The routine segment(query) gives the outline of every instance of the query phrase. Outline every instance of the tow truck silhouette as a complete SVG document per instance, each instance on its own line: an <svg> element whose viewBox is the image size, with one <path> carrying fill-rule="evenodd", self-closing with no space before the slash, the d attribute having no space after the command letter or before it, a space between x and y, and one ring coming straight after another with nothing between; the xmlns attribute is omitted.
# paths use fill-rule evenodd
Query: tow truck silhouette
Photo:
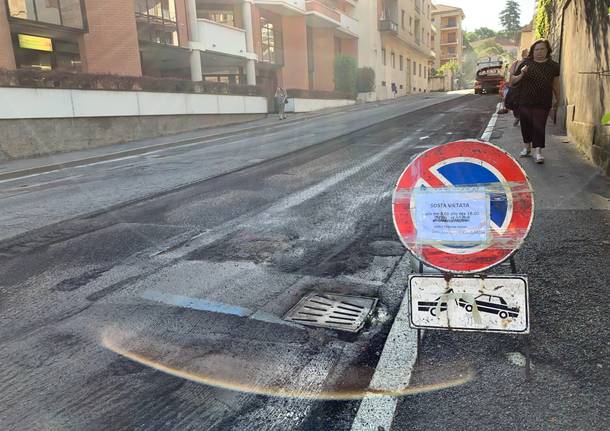
<svg viewBox="0 0 610 431"><path fill-rule="evenodd" d="M474 299L479 312L498 315L501 319L505 319L508 317L517 317L519 314L519 307L509 307L506 302L502 297L488 294L481 294ZM428 311L432 316L436 316L437 308L442 312L447 310L447 302L442 302L439 308L438 306L441 296L432 301L418 301L418 311ZM462 298L455 300L456 304L463 308L468 312L472 312L473 306ZM449 290L448 293L454 292L453 290Z"/></svg>

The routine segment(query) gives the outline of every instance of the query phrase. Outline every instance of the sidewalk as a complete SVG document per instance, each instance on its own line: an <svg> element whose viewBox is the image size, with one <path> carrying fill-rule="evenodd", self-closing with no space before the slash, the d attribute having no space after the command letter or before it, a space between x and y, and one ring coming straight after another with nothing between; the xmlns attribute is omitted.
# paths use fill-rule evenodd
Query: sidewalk
<svg viewBox="0 0 610 431"><path fill-rule="evenodd" d="M545 164L535 164L533 157L520 158L519 153L523 147L520 126L513 126L514 117L511 113L499 115L491 136L490 141L506 150L517 159L525 170L534 188L536 211L551 209L601 209L610 210L610 179L602 175L598 167L586 159L576 146L567 140L567 136L560 131L558 126L551 123L547 125L546 147L543 153L545 160Z"/></svg>
<svg viewBox="0 0 610 431"><path fill-rule="evenodd" d="M0 181L17 177L36 174L96 162L132 156L158 150L192 144L201 143L205 140L218 139L234 135L251 133L257 131L267 132L288 129L296 123L317 118L332 116L352 112L383 108L392 105L402 105L427 99L443 98L447 96L467 94L463 92L456 91L447 93L422 93L399 98L344 107L332 108L304 113L288 114L288 119L280 122L275 114L269 114L263 119L241 123L208 128L155 138L147 139L83 150L48 155L32 158L0 161Z"/></svg>

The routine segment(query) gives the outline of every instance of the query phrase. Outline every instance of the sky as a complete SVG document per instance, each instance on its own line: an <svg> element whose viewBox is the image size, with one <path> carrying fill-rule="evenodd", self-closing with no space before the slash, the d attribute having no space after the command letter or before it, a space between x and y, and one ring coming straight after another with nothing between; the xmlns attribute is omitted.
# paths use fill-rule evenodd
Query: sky
<svg viewBox="0 0 610 431"><path fill-rule="evenodd" d="M463 8L466 17L463 23L463 29L467 31L472 31L480 27L487 27L497 31L502 29L499 17L500 13L504 8L507 0L433 0L433 4L441 4ZM526 25L530 22L534 14L535 0L517 0L520 6L521 14L521 24Z"/></svg>

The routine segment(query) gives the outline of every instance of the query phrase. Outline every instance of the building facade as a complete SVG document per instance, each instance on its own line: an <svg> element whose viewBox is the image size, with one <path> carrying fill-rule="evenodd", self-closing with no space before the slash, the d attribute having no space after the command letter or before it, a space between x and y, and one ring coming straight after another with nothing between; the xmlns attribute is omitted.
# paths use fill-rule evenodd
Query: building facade
<svg viewBox="0 0 610 431"><path fill-rule="evenodd" d="M431 48L431 35L433 31L431 24L432 12L431 0L378 0L376 1L360 1L356 8L360 26L358 49L358 61L360 67L371 67L375 72L375 90L377 99L386 99L394 96L392 89L394 86L398 96L428 91L428 79L435 56Z"/></svg>
<svg viewBox="0 0 610 431"><path fill-rule="evenodd" d="M0 0L0 68L12 69L60 70L76 72L176 78L259 85L271 92L279 85L300 90L334 90L334 58L340 53L357 57L359 24L354 16L357 0L60 0Z"/></svg>
<svg viewBox="0 0 610 431"><path fill-rule="evenodd" d="M462 22L465 17L463 10L455 7L440 4L436 4L433 11L432 21L438 30L438 34L434 38L434 48L437 55L434 68L438 68L444 64L453 60L457 62L461 72L463 63L463 39Z"/></svg>

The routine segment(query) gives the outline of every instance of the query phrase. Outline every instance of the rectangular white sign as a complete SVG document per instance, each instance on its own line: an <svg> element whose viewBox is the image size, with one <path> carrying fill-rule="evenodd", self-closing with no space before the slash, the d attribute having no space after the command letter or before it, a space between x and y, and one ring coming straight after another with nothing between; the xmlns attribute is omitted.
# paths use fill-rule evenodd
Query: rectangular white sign
<svg viewBox="0 0 610 431"><path fill-rule="evenodd" d="M463 189L424 189L415 191L413 195L415 215L415 224L417 232L416 241L421 244L438 242L447 243L483 243L488 240L490 223L490 202L489 195L482 188L465 188Z"/></svg>
<svg viewBox="0 0 610 431"><path fill-rule="evenodd" d="M455 277L447 280L442 276L436 275L413 275L409 276L410 322L411 328L428 328L473 331L505 332L529 334L528 283L526 276Z"/></svg>

